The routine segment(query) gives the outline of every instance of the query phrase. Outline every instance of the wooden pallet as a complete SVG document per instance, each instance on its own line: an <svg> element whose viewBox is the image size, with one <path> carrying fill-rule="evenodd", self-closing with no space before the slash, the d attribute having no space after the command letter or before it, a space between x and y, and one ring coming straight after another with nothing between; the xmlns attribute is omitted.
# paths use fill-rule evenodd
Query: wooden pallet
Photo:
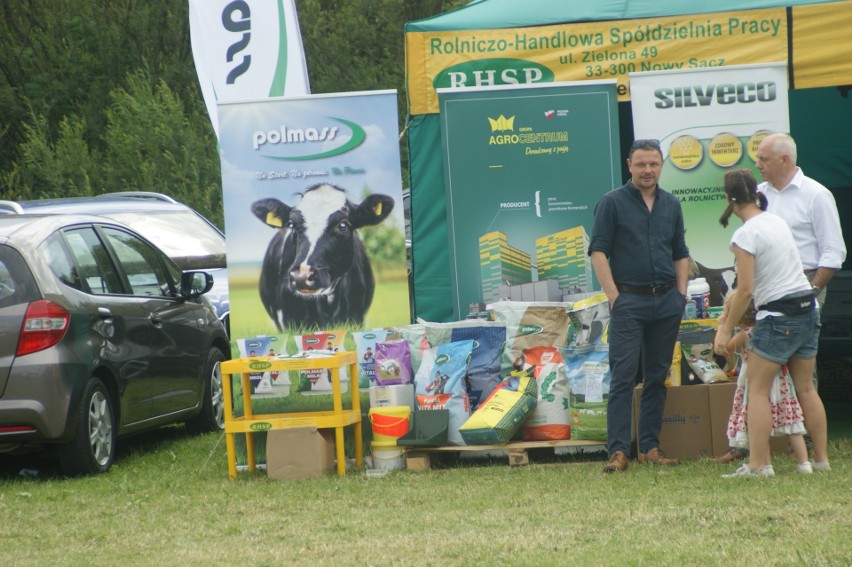
<svg viewBox="0 0 852 567"><path fill-rule="evenodd" d="M413 471L427 471L431 469L431 457L438 454L470 452L486 452L503 451L507 452L509 466L521 466L529 464L529 456L527 451L531 449L565 447L606 446L606 440L560 440L558 441L522 441L496 445L477 445L426 447L408 447L406 454L406 469Z"/></svg>

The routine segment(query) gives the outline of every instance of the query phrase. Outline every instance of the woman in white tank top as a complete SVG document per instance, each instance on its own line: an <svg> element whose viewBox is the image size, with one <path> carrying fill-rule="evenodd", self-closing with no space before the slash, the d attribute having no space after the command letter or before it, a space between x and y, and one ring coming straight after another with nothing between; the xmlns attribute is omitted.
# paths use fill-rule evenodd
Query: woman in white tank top
<svg viewBox="0 0 852 567"><path fill-rule="evenodd" d="M728 477L755 476L774 476L774 470L771 464L769 442L771 422L769 395L773 379L781 366L786 363L793 379L806 426L813 442L814 470L828 470L826 417L822 402L813 386L813 376L819 332L819 316L810 284L804 274L792 233L784 220L766 211L766 197L757 191L757 181L749 169L738 169L725 173L724 186L728 205L719 222L726 227L731 214L737 216L744 223L732 235L731 248L736 258L737 290L728 315L717 331L713 349L720 355L730 355L735 322L739 321L752 298L758 310L750 350L747 378L750 398L747 413L749 445L749 462Z"/></svg>

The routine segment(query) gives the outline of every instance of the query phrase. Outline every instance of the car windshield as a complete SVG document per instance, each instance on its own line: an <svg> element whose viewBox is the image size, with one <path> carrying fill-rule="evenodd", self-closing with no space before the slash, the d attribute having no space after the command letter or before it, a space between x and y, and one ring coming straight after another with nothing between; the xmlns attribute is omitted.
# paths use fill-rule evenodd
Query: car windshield
<svg viewBox="0 0 852 567"><path fill-rule="evenodd" d="M156 245L177 263L182 270L221 268L225 268L225 240L217 230L191 211L159 212L147 211L143 212L118 212L101 215L115 219L131 227Z"/></svg>

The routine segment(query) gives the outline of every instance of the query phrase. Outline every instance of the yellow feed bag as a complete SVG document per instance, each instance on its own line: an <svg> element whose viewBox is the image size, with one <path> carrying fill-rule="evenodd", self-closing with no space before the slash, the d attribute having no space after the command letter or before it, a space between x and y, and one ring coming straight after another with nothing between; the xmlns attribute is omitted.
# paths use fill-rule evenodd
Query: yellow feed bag
<svg viewBox="0 0 852 567"><path fill-rule="evenodd" d="M512 377L502 383L480 407L459 429L462 437L467 445L476 445L503 444L509 441L518 430L537 402L537 385L535 379L524 373L512 373Z"/></svg>

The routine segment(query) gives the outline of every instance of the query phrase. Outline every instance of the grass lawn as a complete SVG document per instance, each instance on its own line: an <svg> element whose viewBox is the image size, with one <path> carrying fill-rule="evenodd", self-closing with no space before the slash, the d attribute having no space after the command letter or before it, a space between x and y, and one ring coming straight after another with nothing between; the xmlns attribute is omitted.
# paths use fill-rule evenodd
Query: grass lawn
<svg viewBox="0 0 852 567"><path fill-rule="evenodd" d="M665 469L633 464L625 474L603 475L601 455L563 455L533 460L529 466L509 468L505 459L464 461L423 473L396 471L380 479L358 472L303 481L270 481L260 472L228 480L222 435L189 436L182 427L172 427L125 441L109 474L77 479L62 479L51 464L36 458L0 457L0 566L81 565L380 565L615 565L852 565L849 535L852 531L852 438L847 427L852 403L829 404L831 473L795 475L793 462L782 456L775 459L777 478L725 480L719 476L732 468L700 460ZM37 477L20 476L21 468L38 470Z"/></svg>

